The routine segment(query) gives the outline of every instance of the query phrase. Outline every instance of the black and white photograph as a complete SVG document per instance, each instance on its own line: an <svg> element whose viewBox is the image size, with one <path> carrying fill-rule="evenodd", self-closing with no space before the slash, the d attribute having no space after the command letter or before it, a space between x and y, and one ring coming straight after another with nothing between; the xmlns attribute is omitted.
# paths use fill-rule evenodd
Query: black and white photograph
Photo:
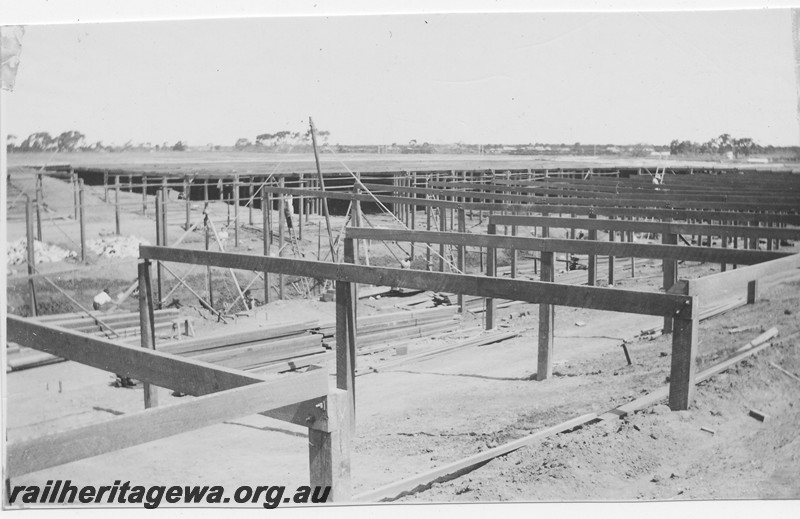
<svg viewBox="0 0 800 519"><path fill-rule="evenodd" d="M0 189L5 267L1 296L4 511L64 509L102 514L149 510L358 514L395 513L617 514L614 505L635 513L791 517L800 491L800 3L574 2L360 2L187 2L68 2L63 6L13 0L0 19Z"/></svg>

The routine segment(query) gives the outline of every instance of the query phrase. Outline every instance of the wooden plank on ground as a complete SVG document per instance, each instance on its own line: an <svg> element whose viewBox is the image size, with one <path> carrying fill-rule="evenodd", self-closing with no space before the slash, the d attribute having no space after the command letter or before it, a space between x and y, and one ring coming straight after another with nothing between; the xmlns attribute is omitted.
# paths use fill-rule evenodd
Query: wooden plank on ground
<svg viewBox="0 0 800 519"><path fill-rule="evenodd" d="M527 436L469 457L397 482L354 496L354 501L365 502L391 501L429 488L435 483L441 483L451 480L476 469L497 457L534 444L550 436L567 431L586 424L597 419L597 415L593 413L578 417Z"/></svg>

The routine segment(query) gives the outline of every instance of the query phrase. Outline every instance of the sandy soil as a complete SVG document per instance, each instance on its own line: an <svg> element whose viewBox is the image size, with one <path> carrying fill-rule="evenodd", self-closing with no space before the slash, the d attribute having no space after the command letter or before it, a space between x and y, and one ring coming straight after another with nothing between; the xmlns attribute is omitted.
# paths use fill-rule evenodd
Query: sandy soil
<svg viewBox="0 0 800 519"><path fill-rule="evenodd" d="M554 378L536 382L537 305L523 304L499 311L500 327L521 333L518 338L487 346L458 349L447 354L357 378L357 426L352 459L353 492L361 493L490 448L589 412L601 413L664 385L669 371L670 337L634 341L640 331L658 326L662 319L567 308L557 308ZM622 420L588 426L498 458L471 474L403 499L422 502L640 500L791 498L800 497L800 444L797 439L799 383L771 366L770 361L797 375L800 371L797 337L773 346L698 387L696 402L690 411L671 413L659 404ZM154 484L302 484L309 478L305 429L257 415L16 478L14 485L60 478L103 485L117 479ZM112 374L68 362L7 374L6 431L9 442L90 424L142 409L142 388L111 388ZM718 363L755 336L759 329L731 335L727 329L742 325L777 326L783 338L800 330L798 280L764 285L761 301L700 323L699 369ZM114 288L126 287L135 277L135 264L91 257L90 267L52 277L85 303L102 284L115 283ZM334 303L306 302L287 289L290 300L273 302L228 326L239 328L334 316ZM90 188L93 204L89 236L113 230L113 208L101 202L102 189ZM655 290L660 286L661 264L640 262L636 278L618 277L622 287ZM177 291L184 314L194 316L199 334L222 330L227 326L203 317L189 292ZM154 221L128 210L122 231L155 242ZM44 189L54 205L53 217L69 214L72 193L48 178ZM45 227L45 240L66 245L77 236L73 221L57 218L58 226ZM25 286L10 273L9 311L25 310ZM475 333L410 342L410 352L465 340ZM391 299L361 300L358 312L398 311ZM316 224L314 216L301 248L308 258L316 257ZM239 251L260 251L260 233L244 232ZM681 276L698 276L719 266L691 264L681 267ZM24 235L24 222L9 218L8 239ZM481 325L481 313L464 314L461 330ZM373 261L392 262L385 246L372 245ZM170 237L178 238L183 209L171 219ZM43 267L52 272L80 267L73 261ZM747 416L752 407L770 415L763 423ZM620 343L628 339L633 365L627 365ZM160 400L166 405L182 401L165 391ZM203 246L199 232L186 242L189 247ZM60 297L37 282L44 299ZM379 364L386 352L358 362ZM213 208L222 225L226 208ZM24 188L25 179L16 175L12 180ZM75 311L53 304L60 311Z"/></svg>

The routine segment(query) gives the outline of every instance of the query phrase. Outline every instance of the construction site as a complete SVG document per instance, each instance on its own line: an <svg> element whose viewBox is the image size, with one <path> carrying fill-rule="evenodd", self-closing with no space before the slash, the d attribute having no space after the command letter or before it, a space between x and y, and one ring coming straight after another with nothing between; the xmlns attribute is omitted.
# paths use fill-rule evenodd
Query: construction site
<svg viewBox="0 0 800 519"><path fill-rule="evenodd" d="M7 179L6 488L68 479L98 486L116 480L172 484L266 484L328 486L332 503L759 499L800 497L797 393L800 388L800 173L787 167L754 167L743 164L530 161L522 157L443 158L427 162L390 157L361 162L323 156L300 157L296 162L196 163L145 162L36 164L10 162ZM262 507L256 500L235 506Z"/></svg>

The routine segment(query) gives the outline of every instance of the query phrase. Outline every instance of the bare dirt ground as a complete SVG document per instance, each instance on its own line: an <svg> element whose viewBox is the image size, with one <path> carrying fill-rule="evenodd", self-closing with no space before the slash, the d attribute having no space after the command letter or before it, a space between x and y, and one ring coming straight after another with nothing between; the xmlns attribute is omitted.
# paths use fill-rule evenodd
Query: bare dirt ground
<svg viewBox="0 0 800 519"><path fill-rule="evenodd" d="M520 337L488 346L470 348L357 377L357 426L352 459L353 488L356 494L423 472L589 412L601 413L664 385L669 371L671 337L634 341L640 331L658 326L662 319L568 308L557 308L554 378L536 382L537 305L520 304L499 311L500 328L520 332ZM562 434L494 460L470 474L402 499L407 502L567 501L620 501L797 498L800 494L800 445L797 438L799 383L773 367L772 362L794 374L800 374L797 336L772 346L698 387L695 404L690 411L669 412L660 404L618 421L607 421ZM116 479L152 484L304 484L308 478L306 429L256 415L20 477L13 485L63 478L86 484L107 484ZM90 424L142 409L142 388L112 388L113 374L67 362L6 374L6 431L9 442ZM761 300L700 323L699 370L719 362L760 333L758 329L731 335L727 330L741 325L777 326L783 338L800 331L800 281L763 282ZM334 303L307 302L287 287L288 301L275 301L226 326L205 314L187 290L175 291L185 314L194 317L198 334L334 316ZM40 266L44 272L72 271L52 278L85 305L106 284L121 292L135 277L135 262L90 256L88 269L71 260ZM53 179L45 179L45 197L52 202L54 224L44 227L44 240L75 249L76 227L69 215L73 194ZM409 353L473 338L484 314L467 312L460 323L461 335L409 341ZM636 279L620 270L617 286L658 291L661 279L660 262L639 261ZM88 236L113 231L113 207L102 202L102 188L87 188L92 205ZM142 196L132 193L122 233L155 242L153 217L135 213ZM20 269L10 269L7 310L25 315L25 283L13 277ZM359 314L399 310L400 298L362 299ZM315 259L319 218L312 217L300 248L307 258ZM259 254L261 235L244 229L239 249L232 248L232 232L225 249ZM55 290L37 282L41 301L50 301L55 312L74 311ZM682 264L680 277L694 277L718 269L718 265ZM181 235L182 204L169 217L171 241ZM9 241L24 235L24 221L9 217L6 230ZM372 244L372 262L394 263L385 245ZM224 229L227 207L212 203L215 221ZM214 281L219 293L233 293L222 272ZM359 363L379 365L386 352L359 358ZM202 248L202 235L195 232L182 246ZM24 189L33 182L12 171L12 182ZM627 365L620 343L628 339L633 365ZM160 401L165 405L184 401L163 390ZM769 415L763 423L747 415L753 407ZM389 225L388 217L375 217L374 224ZM198 272L192 286L202 287L202 274ZM122 309L135 311L135 301L128 301ZM340 229L345 218L336 217L333 226Z"/></svg>

